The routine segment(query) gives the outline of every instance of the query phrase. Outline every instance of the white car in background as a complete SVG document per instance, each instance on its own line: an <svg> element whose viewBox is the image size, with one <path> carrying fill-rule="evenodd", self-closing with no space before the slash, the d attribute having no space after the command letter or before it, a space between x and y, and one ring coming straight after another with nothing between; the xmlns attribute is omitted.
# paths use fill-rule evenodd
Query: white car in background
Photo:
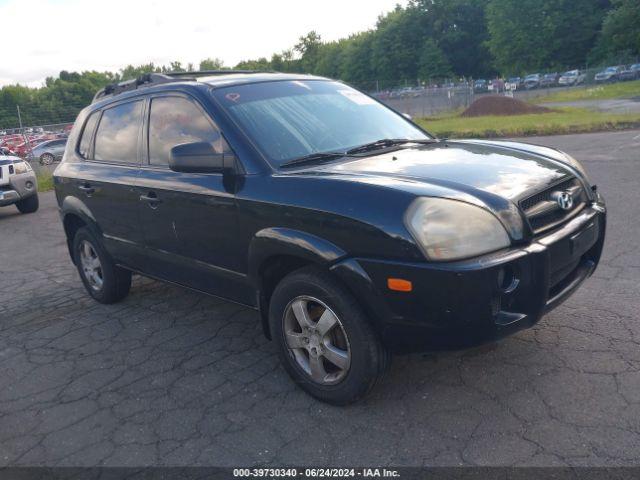
<svg viewBox="0 0 640 480"><path fill-rule="evenodd" d="M578 70L571 70L563 73L558 82L562 86L575 86L584 83L586 77L585 73Z"/></svg>

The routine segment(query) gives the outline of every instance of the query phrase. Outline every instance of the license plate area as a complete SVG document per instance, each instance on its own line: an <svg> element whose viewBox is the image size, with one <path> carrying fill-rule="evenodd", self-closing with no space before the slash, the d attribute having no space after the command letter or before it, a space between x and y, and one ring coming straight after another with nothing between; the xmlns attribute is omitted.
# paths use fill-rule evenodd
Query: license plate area
<svg viewBox="0 0 640 480"><path fill-rule="evenodd" d="M0 165L0 185L5 185L9 183L9 176L8 165Z"/></svg>
<svg viewBox="0 0 640 480"><path fill-rule="evenodd" d="M584 228L554 243L549 245L549 272L551 285L564 277L570 271L577 266L582 256L596 243L599 233L598 223L597 218L593 218Z"/></svg>
<svg viewBox="0 0 640 480"><path fill-rule="evenodd" d="M598 234L598 229L595 221L589 224L586 228L575 234L570 237L570 252L573 258L579 257L589 250L596 242Z"/></svg>

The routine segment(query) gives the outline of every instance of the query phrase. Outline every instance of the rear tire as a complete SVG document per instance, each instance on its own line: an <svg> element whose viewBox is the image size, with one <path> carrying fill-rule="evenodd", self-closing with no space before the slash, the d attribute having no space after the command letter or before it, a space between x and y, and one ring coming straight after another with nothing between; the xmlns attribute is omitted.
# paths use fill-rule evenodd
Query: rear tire
<svg viewBox="0 0 640 480"><path fill-rule="evenodd" d="M55 159L53 155L49 153L45 153L40 156L40 164L44 166L46 166L50 165L54 163Z"/></svg>
<svg viewBox="0 0 640 480"><path fill-rule="evenodd" d="M326 272L316 267L306 267L287 275L277 286L270 300L269 315L272 338L276 343L281 361L287 372L302 389L319 400L336 405L346 405L358 401L371 391L387 370L390 362L390 355L383 346L355 298Z"/></svg>
<svg viewBox="0 0 640 480"><path fill-rule="evenodd" d="M39 207L39 199L37 193L19 201L15 204L17 208L21 213L26 214L33 213L37 211Z"/></svg>
<svg viewBox="0 0 640 480"><path fill-rule="evenodd" d="M85 227L81 227L76 233L73 240L73 246L74 260L82 281L87 291L92 298L101 303L108 304L119 302L128 295L131 284L131 272L117 266L93 233Z"/></svg>

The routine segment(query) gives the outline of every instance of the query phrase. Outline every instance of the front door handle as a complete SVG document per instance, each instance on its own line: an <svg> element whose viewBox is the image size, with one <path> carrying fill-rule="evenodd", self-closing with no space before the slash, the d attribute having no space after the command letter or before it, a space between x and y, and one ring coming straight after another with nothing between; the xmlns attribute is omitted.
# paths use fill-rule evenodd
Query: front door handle
<svg viewBox="0 0 640 480"><path fill-rule="evenodd" d="M81 185L80 185L77 187L87 195L90 195L95 192L95 188L90 185L91 184L86 183Z"/></svg>
<svg viewBox="0 0 640 480"><path fill-rule="evenodd" d="M154 192L150 192L146 195L140 195L139 200L143 201L148 203L150 207L155 208L156 208L158 204L162 202L163 201L159 198L158 198L156 193Z"/></svg>

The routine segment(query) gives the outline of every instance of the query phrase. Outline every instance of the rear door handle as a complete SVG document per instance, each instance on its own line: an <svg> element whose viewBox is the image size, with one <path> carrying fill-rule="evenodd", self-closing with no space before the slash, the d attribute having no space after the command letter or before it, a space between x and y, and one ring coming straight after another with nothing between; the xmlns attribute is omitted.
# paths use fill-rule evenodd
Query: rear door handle
<svg viewBox="0 0 640 480"><path fill-rule="evenodd" d="M86 194L89 195L95 192L95 188L93 187L89 184L83 184L78 186L78 188Z"/></svg>
<svg viewBox="0 0 640 480"><path fill-rule="evenodd" d="M162 202L162 200L156 196L158 195L154 193L156 192L150 192L146 195L140 195L139 199L142 201L146 202L153 208L155 208L158 204Z"/></svg>

